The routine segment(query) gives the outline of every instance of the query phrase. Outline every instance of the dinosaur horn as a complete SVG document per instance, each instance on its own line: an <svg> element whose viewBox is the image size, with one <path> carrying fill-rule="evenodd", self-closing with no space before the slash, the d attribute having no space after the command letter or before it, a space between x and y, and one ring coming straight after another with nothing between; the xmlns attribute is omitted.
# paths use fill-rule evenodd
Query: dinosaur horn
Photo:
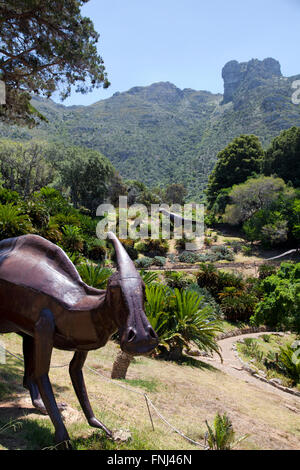
<svg viewBox="0 0 300 470"><path fill-rule="evenodd" d="M116 254L118 270L122 278L138 277L137 271L133 262L124 248L121 243L113 232L108 232L107 237L113 244Z"/></svg>

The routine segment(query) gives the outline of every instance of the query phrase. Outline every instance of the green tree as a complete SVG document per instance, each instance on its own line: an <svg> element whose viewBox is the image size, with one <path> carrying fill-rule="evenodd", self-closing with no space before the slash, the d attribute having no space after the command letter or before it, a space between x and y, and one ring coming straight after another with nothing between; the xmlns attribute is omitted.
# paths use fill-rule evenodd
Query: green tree
<svg viewBox="0 0 300 470"><path fill-rule="evenodd" d="M296 264L286 262L281 264L280 270L276 273L266 278L262 281L261 286L263 293L263 299L257 304L255 313L251 319L254 324L265 324L272 327L288 329L300 333L300 263Z"/></svg>
<svg viewBox="0 0 300 470"><path fill-rule="evenodd" d="M6 86L6 105L1 108L0 119L8 122L34 125L37 117L42 117L30 104L30 95L34 93L50 97L55 90L61 85L61 98L65 98L70 94L72 86L77 85L76 91L84 93L102 85L109 87L102 58L98 55L96 45L100 36L94 29L92 21L88 18L80 16L80 8L89 0L7 0L0 2L0 71Z"/></svg>
<svg viewBox="0 0 300 470"><path fill-rule="evenodd" d="M66 148L65 160L60 164L61 179L61 183L65 188L69 188L71 199L75 207L83 206L89 209L94 216L97 206L102 203L108 194L109 183L115 171L108 159L99 152L92 150L75 147Z"/></svg>
<svg viewBox="0 0 300 470"><path fill-rule="evenodd" d="M24 197L31 195L34 191L38 191L44 186L52 182L56 173L54 166L48 160L48 156L51 146L43 142L31 141L28 143L23 143L6 140L0 141L0 172L2 176L3 187L19 193Z"/></svg>
<svg viewBox="0 0 300 470"><path fill-rule="evenodd" d="M261 164L264 153L260 140L254 135L241 135L228 144L226 148L219 152L217 156L217 162L213 171L209 178L209 183L206 192L208 202L211 209L221 189L229 188L235 184L239 184L243 182L249 177L255 174L260 173L261 169Z"/></svg>
<svg viewBox="0 0 300 470"><path fill-rule="evenodd" d="M175 184L168 185L165 192L165 199L168 204L178 204L182 205L184 204L184 200L187 194L186 188L181 184L173 183Z"/></svg>
<svg viewBox="0 0 300 470"><path fill-rule="evenodd" d="M231 204L226 205L224 217L223 216L224 221L232 225L237 225L249 219L258 211L269 206L271 202L278 198L280 193L287 190L286 186L283 180L279 178L261 176L257 178L251 178L239 185L234 185L228 196L229 197Z"/></svg>
<svg viewBox="0 0 300 470"><path fill-rule="evenodd" d="M296 187L300 187L300 167L299 163L300 159L300 127L293 127L289 129L282 131L279 136L272 140L270 147L267 149L263 165L263 174L270 175L274 174L284 179L285 183L289 181Z"/></svg>

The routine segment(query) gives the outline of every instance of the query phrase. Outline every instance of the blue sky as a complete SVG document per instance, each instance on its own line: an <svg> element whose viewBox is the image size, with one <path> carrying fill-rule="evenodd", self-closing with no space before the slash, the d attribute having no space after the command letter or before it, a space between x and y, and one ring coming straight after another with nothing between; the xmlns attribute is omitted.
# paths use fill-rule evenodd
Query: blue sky
<svg viewBox="0 0 300 470"><path fill-rule="evenodd" d="M82 14L91 18L100 36L98 48L100 54L103 58L111 85L107 90L98 89L87 95L75 93L63 103L67 105L80 104L87 105L109 97L117 91L125 91L134 86L145 86L157 81L170 81L180 88L189 88L223 93L223 82L221 76L221 69L228 60L248 61L253 58L273 57L280 61L284 76L300 74L300 0L144 0L91 0L83 7Z"/></svg>

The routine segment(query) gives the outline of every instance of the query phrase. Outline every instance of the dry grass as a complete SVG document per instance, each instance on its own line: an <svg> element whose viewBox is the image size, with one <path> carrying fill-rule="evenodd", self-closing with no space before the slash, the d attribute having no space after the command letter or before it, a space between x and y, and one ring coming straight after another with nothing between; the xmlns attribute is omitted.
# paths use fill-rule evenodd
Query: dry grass
<svg viewBox="0 0 300 470"><path fill-rule="evenodd" d="M287 396L288 408L281 398L274 394L265 392L249 384L192 359L193 366L155 360L150 358L138 357L130 367L128 373L129 387L140 392L145 392L167 419L191 438L202 442L206 428L204 422L206 418L210 423L218 410L222 413L227 412L232 421L238 436L249 433L250 437L239 445L242 449L298 449L300 442L300 399ZM86 385L96 416L112 429L130 429L133 435L133 441L124 446L131 449L196 449L194 446L172 431L153 413L155 432L152 428L143 396L121 388L85 370ZM48 417L36 413L32 408L26 392L19 387L22 381L22 364L18 364L16 360L9 358L6 366L0 366L0 380L7 382L8 377L3 375L5 371L12 371L13 390L0 401L0 423L7 422L10 418L19 419L24 422L23 429L15 433L11 432L6 435L0 435L0 446L11 449L42 447L51 444L52 428ZM66 417L67 426L72 439L87 438L95 433L86 423L71 386L67 367L51 369L51 379L57 399L68 403L74 409ZM115 343L110 342L105 348L90 353L87 362L89 366L97 369L109 377L113 361L118 349ZM7 335L3 338L8 349L21 354L21 340L15 335ZM52 365L65 364L72 358L72 353L54 350ZM89 441L83 441L82 447L89 447ZM100 440L100 434L95 434L94 441Z"/></svg>

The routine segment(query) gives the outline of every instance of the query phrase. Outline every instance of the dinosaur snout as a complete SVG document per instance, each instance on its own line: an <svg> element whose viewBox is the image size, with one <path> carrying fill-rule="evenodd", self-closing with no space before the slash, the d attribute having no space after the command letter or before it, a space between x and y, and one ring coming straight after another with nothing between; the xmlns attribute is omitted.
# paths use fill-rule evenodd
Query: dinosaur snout
<svg viewBox="0 0 300 470"><path fill-rule="evenodd" d="M125 330L122 336L121 345L121 349L129 354L136 355L140 355L150 353L158 344L158 337L153 328L149 324L145 327L141 328L137 328L130 326Z"/></svg>

